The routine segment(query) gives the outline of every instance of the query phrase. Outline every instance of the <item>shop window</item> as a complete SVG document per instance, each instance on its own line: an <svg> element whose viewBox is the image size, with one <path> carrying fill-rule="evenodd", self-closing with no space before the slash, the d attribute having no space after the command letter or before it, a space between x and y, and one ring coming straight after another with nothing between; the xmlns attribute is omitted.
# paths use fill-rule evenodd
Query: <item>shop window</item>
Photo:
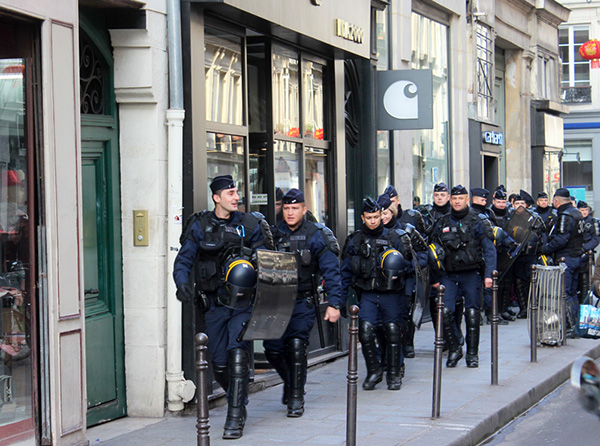
<svg viewBox="0 0 600 446"><path fill-rule="evenodd" d="M212 203L212 195L209 186L212 181L216 176L230 174L236 180L240 196L239 210L244 211L246 203L244 199L244 148L245 146L243 137L239 136L208 132L207 135L207 181L208 203Z"/></svg>
<svg viewBox="0 0 600 446"><path fill-rule="evenodd" d="M562 64L561 99L562 103L588 103L592 102L592 95L590 81L590 62L579 55L579 49L582 44L589 40L589 26L583 25L571 26L567 25L559 27L559 51Z"/></svg>
<svg viewBox="0 0 600 446"><path fill-rule="evenodd" d="M303 61L303 77L304 109L304 136L310 138L324 140L324 66L310 60Z"/></svg>
<svg viewBox="0 0 600 446"><path fill-rule="evenodd" d="M307 148L306 152L304 192L307 207L310 209L314 217L318 222L325 223L329 219L328 214L329 212L327 195L328 195L328 151L316 148Z"/></svg>
<svg viewBox="0 0 600 446"><path fill-rule="evenodd" d="M242 38L207 27L205 31L205 62L206 108L206 120L214 122L237 125L243 125L243 89L242 66Z"/></svg>
<svg viewBox="0 0 600 446"><path fill-rule="evenodd" d="M299 188L300 164L300 159L301 145L297 143L282 141L276 141L274 145L275 182L284 194L291 188Z"/></svg>
<svg viewBox="0 0 600 446"><path fill-rule="evenodd" d="M413 166L413 183L415 195L419 196L424 203L433 195L433 186L437 183L442 181L450 184L449 171L448 167L450 150L449 129L448 35L448 26L442 24L420 14L413 13L411 24L411 44L412 50L411 69L431 69L433 76L433 129L413 131L412 136Z"/></svg>
<svg viewBox="0 0 600 446"><path fill-rule="evenodd" d="M594 200L593 181L592 140L566 140L562 160L562 168L563 174L562 183L565 187L574 186L581 186L585 187L585 201L592 204Z"/></svg>
<svg viewBox="0 0 600 446"><path fill-rule="evenodd" d="M273 111L274 133L277 136L285 136L295 138L301 137L300 130L299 73L299 61L297 52L278 45L274 45L272 58L273 68L272 78L273 86Z"/></svg>

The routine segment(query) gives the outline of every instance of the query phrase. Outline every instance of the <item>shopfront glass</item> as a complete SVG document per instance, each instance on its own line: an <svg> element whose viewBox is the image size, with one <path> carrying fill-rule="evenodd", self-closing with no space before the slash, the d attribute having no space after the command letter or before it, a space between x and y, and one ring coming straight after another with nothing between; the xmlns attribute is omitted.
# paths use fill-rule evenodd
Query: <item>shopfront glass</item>
<svg viewBox="0 0 600 446"><path fill-rule="evenodd" d="M324 66L309 60L305 60L303 64L303 81L304 103L304 137L322 140L324 139Z"/></svg>
<svg viewBox="0 0 600 446"><path fill-rule="evenodd" d="M274 45L273 48L272 65L273 69L272 77L273 91L273 114L274 132L276 136L284 136L296 138L301 137L300 130L299 61L297 52L282 46Z"/></svg>
<svg viewBox="0 0 600 446"><path fill-rule="evenodd" d="M292 188L300 188L299 177L301 144L283 141L275 141L274 146L275 180L276 187L280 188L283 194Z"/></svg>
<svg viewBox="0 0 600 446"><path fill-rule="evenodd" d="M206 117L208 121L237 125L243 125L243 105L242 48L242 42L241 38L207 27L205 31L205 68L206 102Z"/></svg>
<svg viewBox="0 0 600 446"><path fill-rule="evenodd" d="M431 69L433 74L433 129L413 131L412 136L413 168L414 173L413 182L415 195L420 197L423 203L428 202L432 198L434 184L441 182L450 183L448 164L450 159L449 120L448 39L448 27L419 14L413 12L411 25L412 29L411 44L412 52L411 69Z"/></svg>
<svg viewBox="0 0 600 446"><path fill-rule="evenodd" d="M0 59L0 275L0 442L31 436L33 426L32 389L32 294L33 290L32 275L33 263L30 257L32 238L30 214L32 210L31 192L28 188L28 159L30 152L27 123L25 68L26 64L23 58Z"/></svg>
<svg viewBox="0 0 600 446"><path fill-rule="evenodd" d="M230 174L234 179L238 187L240 197L239 210L244 211L246 203L244 192L244 138L240 136L235 136L209 132L207 134L207 185L208 186L216 176ZM208 195L208 204L212 203L212 194L209 187L207 188Z"/></svg>
<svg viewBox="0 0 600 446"><path fill-rule="evenodd" d="M315 148L308 148L305 155L306 159L304 194L305 195L306 205L317 221L327 225L329 218L327 194L328 188L328 181L327 176L328 168L327 164L328 162L327 151Z"/></svg>
<svg viewBox="0 0 600 446"><path fill-rule="evenodd" d="M562 176L562 183L564 187L578 186L582 189L585 189L585 201L588 203L594 203L593 176L593 160L592 139L575 139L573 140L566 140L562 160L563 175Z"/></svg>

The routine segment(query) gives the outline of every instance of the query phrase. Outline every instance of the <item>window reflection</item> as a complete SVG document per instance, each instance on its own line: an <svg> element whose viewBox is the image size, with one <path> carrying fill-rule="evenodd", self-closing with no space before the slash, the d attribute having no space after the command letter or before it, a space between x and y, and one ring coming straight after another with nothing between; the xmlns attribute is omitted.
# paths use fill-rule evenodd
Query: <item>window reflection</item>
<svg viewBox="0 0 600 446"><path fill-rule="evenodd" d="M412 50L411 69L431 69L433 74L433 129L414 131L412 135L413 165L414 174L413 181L415 195L419 196L426 201L433 195L433 185L441 181L448 183L449 140L448 51L448 27L418 14L412 13L412 35L411 44Z"/></svg>
<svg viewBox="0 0 600 446"><path fill-rule="evenodd" d="M20 422L18 430L32 421L32 393L31 326L30 313L31 267L29 254L30 246L30 225L28 211L26 174L27 170L27 142L25 124L25 116L24 73L25 67L23 59L1 59L0 64L0 312L0 434L2 426Z"/></svg>
<svg viewBox="0 0 600 446"><path fill-rule="evenodd" d="M322 149L312 148L306 148L306 155L305 182L304 193L307 207L312 213L316 221L329 225L328 201L327 196L328 184L329 184L327 175L328 160L327 151Z"/></svg>
<svg viewBox="0 0 600 446"><path fill-rule="evenodd" d="M323 79L324 81L323 65L307 60L303 63L303 90L305 99L304 102L304 136L311 138L324 140L324 96Z"/></svg>
<svg viewBox="0 0 600 446"><path fill-rule="evenodd" d="M290 188L299 188L299 166L301 147L299 143L286 142L282 141L275 141L274 146L275 174L275 185L280 188L284 195Z"/></svg>
<svg viewBox="0 0 600 446"><path fill-rule="evenodd" d="M205 28L205 71L206 93L206 119L210 121L238 125L243 125L242 74L242 39L210 28Z"/></svg>
<svg viewBox="0 0 600 446"><path fill-rule="evenodd" d="M240 211L245 211L244 182L244 138L239 136L208 132L207 135L207 163L208 173L207 178L208 204L212 203L212 195L209 185L216 176L228 174L232 176L237 185L239 190L240 200L238 207Z"/></svg>
<svg viewBox="0 0 600 446"><path fill-rule="evenodd" d="M300 111L299 96L299 79L298 54L292 50L279 46L273 46L273 71L272 75L273 89L273 114L274 132L276 136L300 137L300 128L299 115Z"/></svg>

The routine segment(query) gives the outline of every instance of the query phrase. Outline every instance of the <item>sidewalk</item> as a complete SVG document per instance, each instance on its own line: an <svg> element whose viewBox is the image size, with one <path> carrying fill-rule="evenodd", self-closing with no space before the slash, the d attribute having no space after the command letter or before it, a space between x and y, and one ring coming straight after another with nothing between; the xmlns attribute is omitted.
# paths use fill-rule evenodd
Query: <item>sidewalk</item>
<svg viewBox="0 0 600 446"><path fill-rule="evenodd" d="M441 417L432 421L433 328L431 323L425 324L415 337L416 358L406 360L406 373L401 391L387 391L385 380L372 391L363 391L361 385L365 375L364 361L359 351L359 372L357 446L432 445L474 445L527 409L568 379L572 362L580 356L600 357L600 342L584 339L569 340L566 347L538 347L538 363L530 363L529 339L526 320L519 320L499 328L499 386L491 386L491 329L489 325L482 325L478 369L468 369L463 358L455 369L446 368L444 355L442 378ZM210 411L211 445L263 446L274 445L344 445L346 433L347 356L334 362L310 371L306 388L306 411L301 419L286 418L286 408L281 403L282 386L278 385L250 395L247 421L243 437L239 440L221 440L226 410L225 405ZM196 445L196 417L169 414L164 418L156 419L124 418L88 430L89 445L118 446Z"/></svg>

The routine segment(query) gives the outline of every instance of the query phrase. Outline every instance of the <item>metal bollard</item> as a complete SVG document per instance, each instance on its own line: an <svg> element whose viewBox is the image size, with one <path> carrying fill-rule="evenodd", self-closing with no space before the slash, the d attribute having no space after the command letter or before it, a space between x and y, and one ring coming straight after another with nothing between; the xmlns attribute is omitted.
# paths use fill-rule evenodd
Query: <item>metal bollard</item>
<svg viewBox="0 0 600 446"><path fill-rule="evenodd" d="M491 324L491 385L498 385L498 326L499 322L498 307L498 271L494 270L492 273L492 301Z"/></svg>
<svg viewBox="0 0 600 446"><path fill-rule="evenodd" d="M432 419L436 419L440 417L441 396L442 359L444 342L443 335L443 315L444 305L443 298L445 290L445 286L441 285L438 288L437 296L436 317L435 321L436 325L436 330L434 354L433 400L432 405Z"/></svg>
<svg viewBox="0 0 600 446"><path fill-rule="evenodd" d="M562 295L561 304L563 317L562 324L562 330L561 328L562 336L562 345L565 346L567 345L567 337L566 333L567 319L568 321L567 314L567 304L566 283L565 272L563 271L561 275L562 291L561 289ZM567 260L563 257L561 257L558 264L565 264Z"/></svg>
<svg viewBox="0 0 600 446"><path fill-rule="evenodd" d="M537 362L537 345L538 331L537 333L538 325L538 301L536 289L537 275L537 268L535 264L531 266L530 300L530 318L529 322L530 326L530 362Z"/></svg>
<svg viewBox="0 0 600 446"><path fill-rule="evenodd" d="M594 266L594 251L589 249L588 254L588 291L587 289L588 293L592 288L593 264Z"/></svg>
<svg viewBox="0 0 600 446"><path fill-rule="evenodd" d="M210 433L208 397L208 382L207 377L208 363L206 359L206 355L208 340L208 336L203 333L198 333L195 337L197 382L197 433L197 446L210 446Z"/></svg>
<svg viewBox="0 0 600 446"><path fill-rule="evenodd" d="M359 306L353 305L349 308L350 316L350 322L349 331L350 335L349 344L348 369L347 380L347 417L346 422L347 426L346 433L346 446L356 446L357 401L357 384L358 380L357 363L358 330L358 320Z"/></svg>

